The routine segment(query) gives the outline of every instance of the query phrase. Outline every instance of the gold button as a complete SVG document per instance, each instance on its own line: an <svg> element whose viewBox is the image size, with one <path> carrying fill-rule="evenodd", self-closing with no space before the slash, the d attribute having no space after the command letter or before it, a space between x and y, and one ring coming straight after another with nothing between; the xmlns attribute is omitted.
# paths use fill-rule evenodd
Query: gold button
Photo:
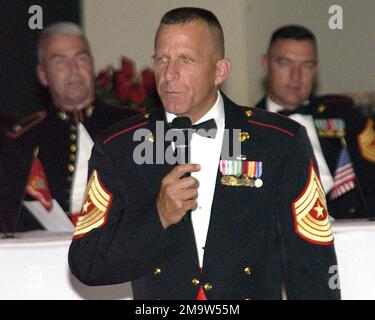
<svg viewBox="0 0 375 320"><path fill-rule="evenodd" d="M250 134L247 132L241 132L240 137L240 141L243 142L249 139L250 139Z"/></svg>
<svg viewBox="0 0 375 320"><path fill-rule="evenodd" d="M77 151L77 146L74 144L73 143L70 147L70 151L74 153L75 152Z"/></svg>
<svg viewBox="0 0 375 320"><path fill-rule="evenodd" d="M322 104L318 107L317 112L319 113L323 113L326 109L326 107Z"/></svg>
<svg viewBox="0 0 375 320"><path fill-rule="evenodd" d="M73 162L77 159L76 158L75 154L70 154L69 156L69 160Z"/></svg>
<svg viewBox="0 0 375 320"><path fill-rule="evenodd" d="M247 117L251 117L253 114L254 113L250 110L247 110L245 113Z"/></svg>
<svg viewBox="0 0 375 320"><path fill-rule="evenodd" d="M356 209L355 208L351 208L347 211L351 214L355 214L356 213Z"/></svg>
<svg viewBox="0 0 375 320"><path fill-rule="evenodd" d="M192 283L194 286L198 286L200 283L201 282L197 279L195 277L192 281Z"/></svg>
<svg viewBox="0 0 375 320"><path fill-rule="evenodd" d="M205 291L208 291L212 290L213 286L211 283L205 283L203 287Z"/></svg>
<svg viewBox="0 0 375 320"><path fill-rule="evenodd" d="M246 267L245 266L244 271L247 275L251 275L252 273L252 268L250 267Z"/></svg>
<svg viewBox="0 0 375 320"><path fill-rule="evenodd" d="M71 134L70 137L71 142L72 141L76 141L77 137L76 134Z"/></svg>
<svg viewBox="0 0 375 320"><path fill-rule="evenodd" d="M77 127L74 125L70 125L70 129L72 132L76 132L77 131Z"/></svg>
<svg viewBox="0 0 375 320"><path fill-rule="evenodd" d="M156 277L157 276L161 274L161 269L159 268L155 268L153 273Z"/></svg>
<svg viewBox="0 0 375 320"><path fill-rule="evenodd" d="M74 173L75 167L75 166L70 164L69 166L68 164L68 171L72 173L73 171Z"/></svg>
<svg viewBox="0 0 375 320"><path fill-rule="evenodd" d="M91 105L90 107L86 109L85 114L86 112L86 116L91 117L92 113L93 115L93 109L94 109Z"/></svg>
<svg viewBox="0 0 375 320"><path fill-rule="evenodd" d="M146 140L147 141L152 143L155 142L155 138L152 133L147 135L146 136L145 138Z"/></svg>
<svg viewBox="0 0 375 320"><path fill-rule="evenodd" d="M58 112L58 116L61 120L66 121L68 118L67 114L64 112Z"/></svg>
<svg viewBox="0 0 375 320"><path fill-rule="evenodd" d="M142 116L146 119L148 119L150 115L150 113L146 113Z"/></svg>

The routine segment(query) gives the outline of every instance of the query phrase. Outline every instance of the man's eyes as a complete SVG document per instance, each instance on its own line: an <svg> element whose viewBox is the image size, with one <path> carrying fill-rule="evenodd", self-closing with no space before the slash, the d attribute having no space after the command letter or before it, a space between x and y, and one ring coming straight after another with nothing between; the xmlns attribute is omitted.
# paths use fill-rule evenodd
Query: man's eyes
<svg viewBox="0 0 375 320"><path fill-rule="evenodd" d="M68 63L69 59L68 57L64 56L57 56L52 59L53 63L57 65L64 65ZM86 63L90 61L90 56L87 54L80 54L76 56L75 55L74 60L78 63Z"/></svg>
<svg viewBox="0 0 375 320"><path fill-rule="evenodd" d="M316 63L314 62L305 62L304 64L303 62L303 67L307 68L308 69L313 69L316 65Z"/></svg>
<svg viewBox="0 0 375 320"><path fill-rule="evenodd" d="M307 69L311 69L315 68L316 64L314 61L309 61L303 62L300 64L291 60L285 59L278 59L280 60L276 60L277 65L278 65L281 67L291 67L293 64L302 66L302 68Z"/></svg>
<svg viewBox="0 0 375 320"><path fill-rule="evenodd" d="M167 57L162 56L158 56L154 58L155 64L166 64L168 61Z"/></svg>
<svg viewBox="0 0 375 320"><path fill-rule="evenodd" d="M184 63L190 63L194 62L194 58L193 60L192 58L187 56L183 56L182 58L181 56L181 61Z"/></svg>
<svg viewBox="0 0 375 320"><path fill-rule="evenodd" d="M81 62L86 62L90 61L90 58L88 54L81 54L75 57L76 61Z"/></svg>
<svg viewBox="0 0 375 320"><path fill-rule="evenodd" d="M281 67L286 67L292 65L292 61L290 60L284 59L280 59L276 61L278 65L283 66Z"/></svg>

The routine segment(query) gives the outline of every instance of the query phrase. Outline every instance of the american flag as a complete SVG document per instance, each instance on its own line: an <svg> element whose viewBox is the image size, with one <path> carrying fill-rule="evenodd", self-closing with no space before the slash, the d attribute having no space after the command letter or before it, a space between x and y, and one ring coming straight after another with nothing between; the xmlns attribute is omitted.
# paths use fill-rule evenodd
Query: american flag
<svg viewBox="0 0 375 320"><path fill-rule="evenodd" d="M348 151L347 147L343 147L339 156L339 159L336 168L334 178L334 185L331 191L329 197L331 201L341 196L347 192L355 188L356 184L356 179L351 160Z"/></svg>

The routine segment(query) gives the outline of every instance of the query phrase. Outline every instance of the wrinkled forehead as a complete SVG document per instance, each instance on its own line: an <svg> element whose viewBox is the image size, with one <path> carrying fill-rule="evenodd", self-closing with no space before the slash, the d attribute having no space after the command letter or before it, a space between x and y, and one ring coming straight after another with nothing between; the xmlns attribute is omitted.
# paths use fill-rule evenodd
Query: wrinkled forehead
<svg viewBox="0 0 375 320"><path fill-rule="evenodd" d="M284 39L283 39L279 39L273 43L271 47L268 54L272 57L276 57L287 56L294 57L303 60L311 60L315 61L318 59L317 55L316 46L314 42L309 40Z"/></svg>
<svg viewBox="0 0 375 320"><path fill-rule="evenodd" d="M183 23L167 24L161 23L159 26L155 36L155 43L157 43L161 36L163 36L166 34L182 34L191 35L191 34L195 35L199 32L200 36L204 36L208 37L211 36L210 31L209 25L203 21L199 20L194 20L189 22Z"/></svg>
<svg viewBox="0 0 375 320"><path fill-rule="evenodd" d="M155 51L161 48L160 47L173 42L178 42L178 40L185 40L185 43L190 44L192 46L200 45L201 49L211 47L218 55L220 59L223 54L221 43L218 33L220 32L202 20L194 20L188 23L172 24L160 24L157 32L155 38Z"/></svg>
<svg viewBox="0 0 375 320"><path fill-rule="evenodd" d="M90 49L87 42L84 38L80 36L62 35L52 35L47 37L41 42L39 56L40 54L40 59L49 59L57 55L75 55L81 53L87 53L90 57L91 55Z"/></svg>

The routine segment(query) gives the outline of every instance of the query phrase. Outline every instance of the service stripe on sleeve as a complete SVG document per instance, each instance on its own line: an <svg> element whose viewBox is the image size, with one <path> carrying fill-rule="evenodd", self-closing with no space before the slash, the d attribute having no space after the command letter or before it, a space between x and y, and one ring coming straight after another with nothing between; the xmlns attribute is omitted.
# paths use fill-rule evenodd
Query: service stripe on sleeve
<svg viewBox="0 0 375 320"><path fill-rule="evenodd" d="M85 198L81 212L78 218L73 238L78 238L82 237L89 232L95 228L99 228L105 224L112 200L112 195L105 187L102 183L96 170L94 170L90 178L86 189Z"/></svg>
<svg viewBox="0 0 375 320"><path fill-rule="evenodd" d="M312 162L310 162L309 175L307 183L303 191L297 199L292 204L295 226L295 232L302 238L312 243L320 245L330 245L333 241L333 234L329 218L324 190L319 179Z"/></svg>

